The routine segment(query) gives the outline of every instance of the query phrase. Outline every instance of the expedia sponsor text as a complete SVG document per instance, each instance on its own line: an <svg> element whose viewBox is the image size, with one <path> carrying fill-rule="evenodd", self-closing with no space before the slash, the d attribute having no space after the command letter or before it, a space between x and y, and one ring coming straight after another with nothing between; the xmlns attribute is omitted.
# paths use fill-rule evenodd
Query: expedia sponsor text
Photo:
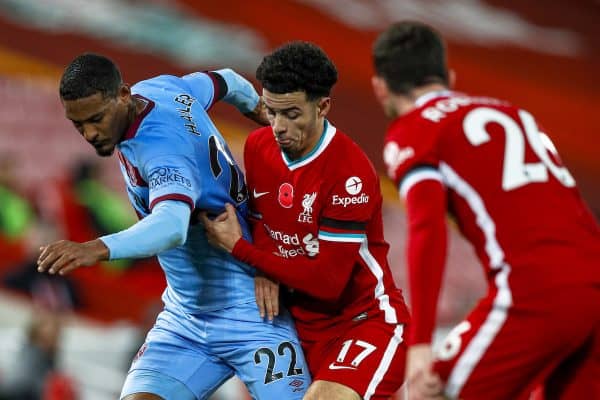
<svg viewBox="0 0 600 400"><path fill-rule="evenodd" d="M344 207L344 208L350 205L361 204L368 203L369 199L368 195L362 192L360 196L342 197L337 195L333 195L332 201L332 205L340 205Z"/></svg>

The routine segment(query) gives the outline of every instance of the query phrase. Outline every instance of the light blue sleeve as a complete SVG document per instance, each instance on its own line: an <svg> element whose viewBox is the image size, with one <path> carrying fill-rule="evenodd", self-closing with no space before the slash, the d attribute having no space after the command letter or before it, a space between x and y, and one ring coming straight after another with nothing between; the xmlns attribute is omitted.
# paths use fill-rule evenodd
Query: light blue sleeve
<svg viewBox="0 0 600 400"><path fill-rule="evenodd" d="M226 102L234 106L242 113L247 113L253 111L256 107L260 99L255 89L251 83L243 77L231 69L227 68L214 71L223 77L223 78L227 84L227 92L223 99Z"/></svg>
<svg viewBox="0 0 600 400"><path fill-rule="evenodd" d="M184 202L172 200L166 200L157 204L149 215L127 229L113 234L104 236L100 238L109 249L109 260L125 258L140 258L152 256L185 243L191 214L190 207Z"/></svg>
<svg viewBox="0 0 600 400"><path fill-rule="evenodd" d="M220 99L236 107L243 114L253 111L256 107L260 99L258 94L253 86L250 82L230 68L226 68L205 73L201 72L196 72L181 77L187 84L194 97L202 103L204 109L208 109L216 101ZM223 80L220 82L213 74L218 74ZM222 87L223 81L226 87Z"/></svg>
<svg viewBox="0 0 600 400"><path fill-rule="evenodd" d="M217 99L214 97L219 95L215 89L215 83L208 73L202 72L195 72L182 76L181 78L185 83L189 89L190 93L198 101L206 111Z"/></svg>
<svg viewBox="0 0 600 400"><path fill-rule="evenodd" d="M142 175L148 183L149 193L149 208L152 210L156 204L165 200L177 200L187 203L192 210L195 208L196 201L199 199L201 190L198 169L196 165L187 154L192 150L183 148L186 144L172 140L164 144L159 148L155 148L155 152L165 151L162 149L165 147L174 154L162 154L151 158L143 163L141 170ZM149 157L155 154L148 154Z"/></svg>

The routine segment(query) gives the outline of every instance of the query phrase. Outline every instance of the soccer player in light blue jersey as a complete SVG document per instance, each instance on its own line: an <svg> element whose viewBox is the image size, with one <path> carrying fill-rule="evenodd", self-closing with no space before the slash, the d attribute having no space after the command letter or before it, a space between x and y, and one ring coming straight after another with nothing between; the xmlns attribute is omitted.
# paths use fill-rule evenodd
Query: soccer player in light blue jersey
<svg viewBox="0 0 600 400"><path fill-rule="evenodd" d="M222 99L255 121L264 122L259 97L250 83L230 69L191 74L181 77L164 75L140 82L130 87L123 83L118 68L109 58L93 54L79 55L66 69L60 82L60 96L68 118L100 156L111 156L116 149L130 201L141 220L128 229L84 243L61 241L42 247L38 262L39 272L65 274L81 266L95 265L100 260L157 256L166 276L167 286L162 297L165 306L133 362L120 397L127 400L180 400L205 399L235 373L245 382L254 399L268 400L301 399L311 381L290 315L282 312L270 322L261 319L255 300L254 269L209 245L202 226L190 224L192 213L202 211L215 215L223 212L225 203L235 204L242 223L245 238L250 239L249 229L244 219L247 207L247 194L243 176L221 135L206 112L213 103Z"/></svg>

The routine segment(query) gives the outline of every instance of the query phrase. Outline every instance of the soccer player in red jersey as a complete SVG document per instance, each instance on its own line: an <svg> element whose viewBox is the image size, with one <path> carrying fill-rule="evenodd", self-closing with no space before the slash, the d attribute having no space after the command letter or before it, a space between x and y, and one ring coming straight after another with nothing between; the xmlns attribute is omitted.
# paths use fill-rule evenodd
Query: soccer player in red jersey
<svg viewBox="0 0 600 400"><path fill-rule="evenodd" d="M447 67L443 40L431 27L415 22L399 22L383 32L374 44L373 55L376 74L372 81L375 94L389 117L394 118L388 130L383 153L388 172L406 203L408 216L408 269L413 320L408 336L407 380L411 398L502 399L527 399L535 385L544 384L546 399L600 399L600 229L581 198L572 176L562 164L552 143L530 113L507 102L487 97L475 97L449 90L452 79ZM489 290L462 322L452 330L433 360L430 345L446 252L446 212L453 216L461 232L473 246L487 276Z"/></svg>
<svg viewBox="0 0 600 400"><path fill-rule="evenodd" d="M400 290L396 288L386 258L389 246L384 240L381 211L382 203L378 176L366 155L348 136L337 129L326 117L331 107L330 90L337 80L336 67L321 49L311 43L293 42L283 46L264 58L257 71L257 77L263 87L263 100L271 126L254 131L247 139L244 154L254 224L253 231L254 245L242 239L232 206L213 221L203 219L212 240L240 259L254 266L290 289L286 294L314 381L304 399L352 400L387 399L401 386L404 377L405 349L403 332L409 318Z"/></svg>

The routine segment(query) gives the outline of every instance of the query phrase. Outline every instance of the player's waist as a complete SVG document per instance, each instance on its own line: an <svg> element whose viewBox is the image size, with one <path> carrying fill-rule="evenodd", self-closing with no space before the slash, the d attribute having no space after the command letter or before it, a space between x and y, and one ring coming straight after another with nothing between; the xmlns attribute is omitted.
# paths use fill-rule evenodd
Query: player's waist
<svg viewBox="0 0 600 400"><path fill-rule="evenodd" d="M324 311L318 311L313 307L306 304L293 304L288 306L291 314L296 322L298 330L304 332L307 336L320 335L324 331L332 329L337 330L342 326L351 325L370 319L380 319L387 323L396 324L406 323L410 321L409 313L403 301L396 301L386 301L384 305L379 302L371 302L368 304L355 307L348 305L337 311L333 310L328 310L324 307L320 308Z"/></svg>
<svg viewBox="0 0 600 400"><path fill-rule="evenodd" d="M178 310L189 315L196 315L225 309L244 304L255 302L255 296L253 290L236 290L232 288L220 290L213 290L183 291L168 285L162 295L162 300L166 307Z"/></svg>

